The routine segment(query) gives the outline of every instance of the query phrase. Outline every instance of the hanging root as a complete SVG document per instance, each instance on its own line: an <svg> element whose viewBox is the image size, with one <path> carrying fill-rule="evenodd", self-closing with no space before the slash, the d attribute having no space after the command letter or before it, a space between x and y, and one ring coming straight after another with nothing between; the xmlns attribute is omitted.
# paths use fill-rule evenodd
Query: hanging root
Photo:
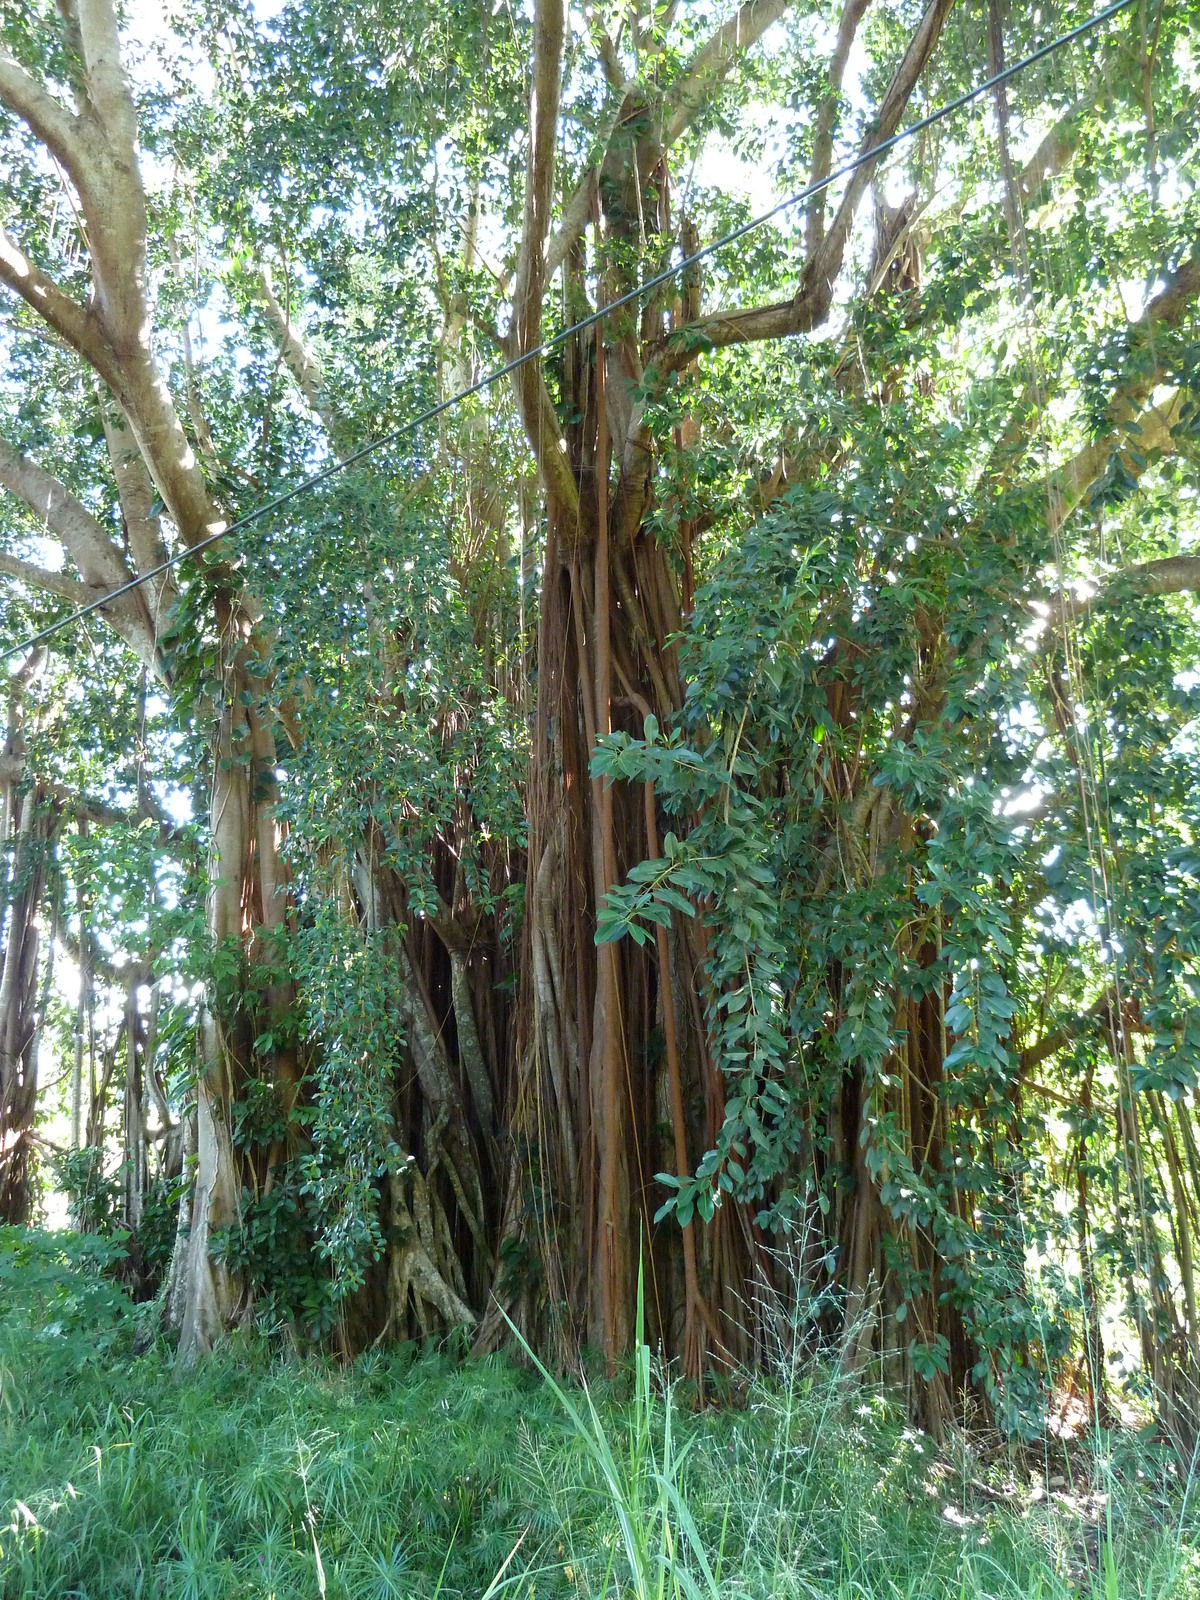
<svg viewBox="0 0 1200 1600"><path fill-rule="evenodd" d="M463 1277L450 1245L449 1227L439 1203L414 1165L405 1176L393 1175L388 1181L395 1241L390 1252L388 1276L388 1319L385 1331L398 1335L408 1326L409 1300L420 1336L427 1339L431 1334L430 1310L444 1329L465 1325L474 1329L477 1319L460 1291ZM406 1182L412 1185L411 1207L403 1192ZM447 1253L454 1266L438 1267L438 1258L446 1259ZM455 1285L447 1281L447 1275L456 1280Z"/></svg>

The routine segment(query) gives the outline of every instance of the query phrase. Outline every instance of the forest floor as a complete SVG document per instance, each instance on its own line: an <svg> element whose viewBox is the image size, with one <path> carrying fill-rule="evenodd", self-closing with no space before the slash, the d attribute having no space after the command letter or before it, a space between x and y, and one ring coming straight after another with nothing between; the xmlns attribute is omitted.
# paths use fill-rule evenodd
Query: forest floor
<svg viewBox="0 0 1200 1600"><path fill-rule="evenodd" d="M738 1403L693 1410L685 1392L636 1375L559 1394L535 1373L503 1357L481 1361L394 1345L347 1365L285 1356L259 1338L232 1336L200 1370L181 1375L161 1339L136 1356L149 1323L98 1271L104 1246L0 1229L0 1594L6 1597L354 1597L369 1600L510 1596L834 1597L852 1600L1086 1595L1097 1600L1200 1595L1200 1523L1190 1485L1166 1452L1127 1430L990 1454L963 1441L943 1449L906 1424L895 1401L814 1363L779 1381L739 1384Z"/></svg>

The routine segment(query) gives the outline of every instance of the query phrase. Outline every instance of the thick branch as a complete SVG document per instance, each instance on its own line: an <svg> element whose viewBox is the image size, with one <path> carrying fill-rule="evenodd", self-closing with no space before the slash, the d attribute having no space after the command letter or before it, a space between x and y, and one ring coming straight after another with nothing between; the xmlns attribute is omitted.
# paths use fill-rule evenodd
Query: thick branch
<svg viewBox="0 0 1200 1600"><path fill-rule="evenodd" d="M5 552L0 552L0 574L13 578L40 592L52 594L76 606L84 605L95 598L95 593L77 579L64 572L56 572Z"/></svg>
<svg viewBox="0 0 1200 1600"><path fill-rule="evenodd" d="M39 316L110 384L116 376L115 362L92 312L79 305L61 290L21 249L4 228L0 226L0 280L24 299Z"/></svg>
<svg viewBox="0 0 1200 1600"><path fill-rule="evenodd" d="M65 924L61 931L64 947L75 962L82 967L85 960L89 963L92 973L109 987L127 992L130 982L147 983L153 975L153 960L159 954L157 950L151 951L139 961L125 962L119 965L104 956L97 950L94 937L90 942L90 947L85 956L80 941Z"/></svg>
<svg viewBox="0 0 1200 1600"><path fill-rule="evenodd" d="M872 125L868 127L859 152L860 156L889 138L896 132L920 77L932 55L955 0L929 0L928 6L885 95ZM830 294L841 268L846 245L859 202L873 178L878 162L877 158L863 163L853 173L829 234L817 256L806 271L806 277L818 293Z"/></svg>
<svg viewBox="0 0 1200 1600"><path fill-rule="evenodd" d="M111 0L78 0L77 10L79 33L84 59L87 96L113 152L121 162L136 168L136 119L128 79L122 64L116 15Z"/></svg>
<svg viewBox="0 0 1200 1600"><path fill-rule="evenodd" d="M718 348L809 331L825 320L832 302L833 290L841 269L855 213L878 164L878 158L864 162L853 174L831 228L814 257L808 261L799 291L792 300L704 317L681 330L675 342L679 361L687 361L699 341ZM931 0L859 149L864 154L896 131L919 78L933 51L955 0Z"/></svg>
<svg viewBox="0 0 1200 1600"><path fill-rule="evenodd" d="M606 78L610 86L623 94L625 86L625 76L620 61L616 44L607 31L600 17L593 11L586 12L593 41Z"/></svg>
<svg viewBox="0 0 1200 1600"><path fill-rule="evenodd" d="M30 509L45 528L62 542L86 584L102 591L127 581L132 575L122 555L93 516L60 482L29 458L17 451L0 435L0 484L11 491Z"/></svg>
<svg viewBox="0 0 1200 1600"><path fill-rule="evenodd" d="M1108 434L1084 447L1075 457L1055 470L1051 477L1049 517L1051 527L1056 531L1080 504L1089 490L1103 476L1115 451L1122 452L1125 470L1137 479L1147 467L1151 452L1168 454L1174 451L1172 432L1180 417L1184 398L1179 391L1174 391L1163 403L1139 412L1132 397L1125 395L1114 419L1114 426ZM1128 452L1137 451L1136 459Z"/></svg>
<svg viewBox="0 0 1200 1600"><path fill-rule="evenodd" d="M599 160L587 169L564 207L559 227L547 243L545 254L545 272L547 281L561 267L574 243L582 236L591 214L592 196L602 160L616 129L629 107L633 84L626 84L622 92L616 96L610 110L601 122L596 141L601 152Z"/></svg>
<svg viewBox="0 0 1200 1600"><path fill-rule="evenodd" d="M1022 202L1028 204L1046 180L1062 171L1072 158L1078 143L1082 113L1094 105L1104 85L1104 76L1096 75L1076 101L1050 128L1017 176L1017 188Z"/></svg>
<svg viewBox="0 0 1200 1600"><path fill-rule="evenodd" d="M138 571L148 571L162 564L167 559L167 550L155 504L156 494L149 472L124 419L103 395L101 405L107 446L124 518L129 547ZM173 575L168 572L146 582L147 616L159 621L176 593Z"/></svg>
<svg viewBox="0 0 1200 1600"><path fill-rule="evenodd" d="M661 141L664 149L678 140L709 101L734 64L790 6L794 0L748 0L735 15L695 52L685 71L665 95ZM548 243L545 256L548 278L561 266L574 242L582 235L590 216L592 192L611 139L624 117L645 115L645 88L633 81L616 83L606 65L606 71L618 91L611 108L602 122L597 141L601 155L585 172L563 209L559 227Z"/></svg>
<svg viewBox="0 0 1200 1600"><path fill-rule="evenodd" d="M75 304L30 260L5 231L0 229L0 281L10 285L93 369L111 389L133 430L137 444L160 492L186 543L190 545L217 531L223 523L212 504L203 476L187 441L166 385L154 364L140 269L115 267L116 287L106 294L99 254L93 253L92 265L106 317L116 308L115 332L120 337L127 311L136 329L122 346L120 356L93 311ZM120 233L120 219L111 221L114 234ZM94 245L98 229L89 227ZM137 257L144 263L144 250Z"/></svg>
<svg viewBox="0 0 1200 1600"><path fill-rule="evenodd" d="M771 25L784 15L792 0L747 0L739 9L692 57L684 73L666 94L663 140L667 147L675 143L712 97L714 91L727 75L735 60L753 46Z"/></svg>
<svg viewBox="0 0 1200 1600"><path fill-rule="evenodd" d="M522 242L515 281L510 342L513 356L536 348L541 338L543 297L546 279L544 248L551 216L565 21L563 0L537 0L534 13L534 45L529 107L529 139ZM579 523L578 493L569 466L554 410L547 394L540 362L534 359L513 373L513 385L527 435L533 448L547 490L556 500L568 539L577 535Z"/></svg>
<svg viewBox="0 0 1200 1600"><path fill-rule="evenodd" d="M128 423L145 471L124 448L113 449L113 461L135 558L141 566L162 558L162 538L145 489L148 472L188 547L223 528L153 354L147 277L146 208L137 150L137 122L130 86L122 62L114 0L61 0L84 68L77 87L81 114L52 124L51 110L33 95L26 74L6 68L10 91L46 124L43 134L51 150L66 128L74 130L74 147L67 165L78 191L86 225L93 298L85 309L56 286L9 236L0 229L0 278L86 361L107 386ZM4 457L5 481L63 542L86 584L101 591L128 580L131 574L123 556L73 497L38 469L9 450ZM156 671L153 622L146 602L157 603L159 596L137 595L121 603L114 622Z"/></svg>
<svg viewBox="0 0 1200 1600"><path fill-rule="evenodd" d="M39 84L6 50L0 49L0 101L19 117L54 155L65 169L74 175L79 156L79 132L78 119Z"/></svg>
<svg viewBox="0 0 1200 1600"><path fill-rule="evenodd" d="M43 795L55 800L62 812L78 820L100 827L122 826L137 830L146 819L141 807L133 811L127 811L75 792L66 785L52 780L38 779L28 772L21 756L0 753L0 784L19 785L29 779ZM159 821L156 830L156 842L166 849L177 847L184 839L184 834L168 821Z"/></svg>
<svg viewBox="0 0 1200 1600"><path fill-rule="evenodd" d="M565 24L563 0L537 0L534 11L534 43L529 105L529 133L522 238L514 289L512 337L517 354L536 346L540 338L545 271L544 244L548 233L552 202Z"/></svg>
<svg viewBox="0 0 1200 1600"><path fill-rule="evenodd" d="M846 0L841 16L836 43L828 73L828 91L819 109L810 176L810 185L820 182L828 176L831 169L834 133L840 102L842 85L850 51L861 19L871 0ZM806 257L813 258L823 239L826 208L826 191L822 190L810 198L806 218Z"/></svg>
<svg viewBox="0 0 1200 1600"><path fill-rule="evenodd" d="M76 87L81 114L73 116L36 86L10 59L0 55L0 98L13 104L70 175L78 192L87 228L87 242L99 314L111 350L120 351L140 340L148 320L145 292L146 212L136 148L136 116L129 84L121 63L118 28L112 0L79 0L78 4L63 7L84 69ZM4 276L112 384L112 373L101 368L96 354L51 313L53 309L32 299L21 283Z"/></svg>
<svg viewBox="0 0 1200 1600"><path fill-rule="evenodd" d="M268 269L265 265L258 268L252 279L255 298L264 311L278 344L284 363L299 387L309 408L322 424L331 441L335 441L338 431L335 418L327 403L323 370L318 360L306 344L291 318L290 311L281 306L274 292Z"/></svg>
<svg viewBox="0 0 1200 1600"><path fill-rule="evenodd" d="M1084 490L1099 477L1108 462L1115 436L1149 426L1156 436L1154 443L1162 443L1155 417L1139 415L1142 405L1164 381L1164 371L1158 360L1147 362L1129 361L1135 375L1118 386L1109 404L1110 427L1104 436L1083 449L1073 461L1056 470L1054 488L1062 503L1057 513L1060 518L1068 514ZM1171 275L1163 291L1150 302L1143 314L1128 330L1128 346L1131 356L1147 346L1153 351L1156 327L1174 325L1200 294L1200 259L1190 257ZM1040 414L1039 386L1030 383L995 446L981 477L999 482L1011 476L1033 437ZM1148 448L1144 436L1140 448Z"/></svg>
<svg viewBox="0 0 1200 1600"><path fill-rule="evenodd" d="M1111 991L1104 991L1085 1012L1067 1020L1062 1027L1019 1052L1019 1064L1023 1075L1050 1059L1074 1040L1101 1026L1111 1032L1118 1028L1142 1032L1142 1025L1127 1005L1124 1010L1119 1003L1119 997ZM1055 1094L1037 1085L1029 1085L1041 1093L1050 1093L1051 1098L1056 1098Z"/></svg>
<svg viewBox="0 0 1200 1600"><path fill-rule="evenodd" d="M123 554L88 510L55 478L0 436L0 484L20 499L46 531L58 539L80 574L81 582L61 573L54 573L11 556L4 556L0 571L80 605L128 581L132 575ZM136 591L103 610L110 623L148 664L155 665L154 630L142 596Z"/></svg>
<svg viewBox="0 0 1200 1600"><path fill-rule="evenodd" d="M1049 602L1050 637L1072 618L1102 608L1113 608L1131 598L1158 597L1200 590L1200 556L1180 554L1139 563L1109 572L1087 589L1053 595Z"/></svg>
<svg viewBox="0 0 1200 1600"><path fill-rule="evenodd" d="M443 897L435 891L435 909L425 912L426 919L433 928L449 954L469 955L476 941L481 919L475 906L468 907L466 915L455 913Z"/></svg>

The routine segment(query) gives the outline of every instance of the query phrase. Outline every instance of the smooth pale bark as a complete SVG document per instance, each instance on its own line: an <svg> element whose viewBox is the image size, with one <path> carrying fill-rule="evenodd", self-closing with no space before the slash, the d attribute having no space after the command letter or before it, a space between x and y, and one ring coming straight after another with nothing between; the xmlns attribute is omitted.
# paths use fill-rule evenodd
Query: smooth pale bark
<svg viewBox="0 0 1200 1600"><path fill-rule="evenodd" d="M182 1265L172 1297L178 1309L179 1358L191 1363L210 1349L231 1319L237 1296L236 1285L225 1270L211 1259L210 1247L212 1231L236 1220L238 1195L232 1146L224 1109L228 1102L228 1086L222 1075L222 1051L217 1026L211 1015L206 1014L201 1025L202 1052L209 1067L198 1083L196 1105L196 1167L187 1233L177 1233L176 1252L182 1251Z"/></svg>
<svg viewBox="0 0 1200 1600"><path fill-rule="evenodd" d="M65 573L45 569L32 562L0 552L0 573L37 592L54 595L75 606L83 606L95 597L87 586Z"/></svg>
<svg viewBox="0 0 1200 1600"><path fill-rule="evenodd" d="M6 554L0 557L0 569L37 589L56 594L83 605L129 581L133 574L124 553L89 511L51 474L0 436L0 485L25 504L42 533L57 538L66 557L79 574L79 580ZM143 661L156 664L155 630L145 596L136 590L102 609L102 614Z"/></svg>
<svg viewBox="0 0 1200 1600"><path fill-rule="evenodd" d="M0 236L0 275L96 373L110 392L119 414L105 417L110 457L128 531L132 562L123 560L64 490L12 453L0 458L7 484L35 510L45 503L45 515L87 583L104 590L161 560L163 540L149 485L161 496L179 544L191 549L225 527L154 355L147 264L147 212L137 148L137 121L111 0L81 0L67 10L81 62L74 115L0 52L0 99L49 147L75 187L87 238L93 292L86 306L74 302L7 234ZM257 932L278 923L287 894L271 809L274 750L269 730L252 729L240 705L253 680L246 669L258 652L252 604L243 596L217 589L214 620L222 641L221 677L225 708L214 753L208 907L209 933L215 944L234 939L245 961L262 959ZM202 1033L206 1058L197 1096L197 1177L186 1247L180 1345L186 1359L206 1348L234 1310L235 1288L209 1258L210 1232L232 1219L240 1186L226 1119L239 1065L234 1042L212 1018ZM171 587L165 582L134 600L138 614L113 616L147 665L158 671L157 634ZM272 1003L287 1003L278 987Z"/></svg>
<svg viewBox="0 0 1200 1600"><path fill-rule="evenodd" d="M1062 171L1070 162L1078 145L1083 115L1095 106L1105 87L1106 79L1104 73L1097 73L1074 103L1047 132L1025 163L1017 177L1017 187L1022 201L1028 205L1046 180Z"/></svg>

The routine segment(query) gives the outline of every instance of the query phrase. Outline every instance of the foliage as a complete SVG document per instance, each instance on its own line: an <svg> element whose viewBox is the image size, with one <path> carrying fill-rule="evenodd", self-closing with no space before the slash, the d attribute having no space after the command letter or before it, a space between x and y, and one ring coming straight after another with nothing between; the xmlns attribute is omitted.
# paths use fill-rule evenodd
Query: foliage
<svg viewBox="0 0 1200 1600"><path fill-rule="evenodd" d="M127 1349L132 1333L132 1303L114 1279L114 1271L124 1257L124 1240L88 1234L58 1234L4 1226L0 1231L0 1338L7 1353L29 1346L43 1353L36 1363L44 1373L68 1374L103 1365ZM10 1410L14 1401L11 1387L5 1397Z"/></svg>
<svg viewBox="0 0 1200 1600"><path fill-rule="evenodd" d="M186 1189L186 1178L182 1176L173 1180L158 1174L150 1183L142 1200L142 1213L136 1235L136 1242L147 1279L156 1287L163 1281L168 1273L176 1239L180 1201Z"/></svg>
<svg viewBox="0 0 1200 1600"><path fill-rule="evenodd" d="M78 1149L66 1151L56 1158L56 1176L67 1201L71 1225L81 1234L111 1236L118 1225L121 1197L120 1173L106 1173L106 1152L97 1146L83 1146Z"/></svg>
<svg viewBox="0 0 1200 1600"><path fill-rule="evenodd" d="M340 1297L330 1273L314 1255L310 1243L322 1234L324 1221L317 1183L305 1180L302 1162L285 1154L310 1116L300 1104L286 1108L270 1084L249 1080L242 1099L235 1103L233 1136L238 1147L265 1156L273 1150L277 1159L259 1193L244 1188L235 1220L213 1233L211 1252L214 1259L247 1284L255 1298L256 1320L267 1332L300 1332L305 1339L319 1339L335 1322Z"/></svg>
<svg viewBox="0 0 1200 1600"><path fill-rule="evenodd" d="M847 1080L861 1096L864 1168L890 1218L883 1253L901 1295L897 1323L913 1313L910 1365L926 1382L949 1373L947 1335L920 1312L925 1297L959 1312L979 1354L973 1373L1008 1428L1037 1428L1045 1382L1070 1342L1064 1314L1042 1298L1028 1256L1056 1234L1052 1212L1013 1213L1013 1195L1045 1191L1044 1119L1024 1098L1020 1018L1033 1015L1051 949L1078 974L1059 1000L1072 1021L1118 959L1113 985L1148 1037L1131 1072L1133 1086L1182 1097L1196 1085L1193 890L1180 872L1196 824L1192 692L1180 674L1193 649L1192 616L1151 600L1089 621L1073 693L1095 748L1063 733L1041 642L1023 638L1055 558L1040 494L997 489L978 468L996 428L995 393L971 376L957 395L950 375L936 397L885 383L849 404L839 392L837 449L750 523L739 517L727 548L717 555L680 642L687 701L669 726L600 740L591 770L609 782L650 783L670 821L661 858L639 862L601 908L596 940L636 939L699 912L705 923L707 1032L726 1076L725 1122L691 1178L660 1174L669 1194L661 1214L710 1219L725 1194L756 1206L760 1225L784 1229L863 1183L836 1150L833 1131ZM844 1274L846 1240L828 1229L829 1264ZM1094 799L1079 769L1092 761L1103 767L1103 791ZM1152 732L1124 700L1161 706ZM1133 819L1148 805L1160 821L1154 841ZM930 998L941 1008L941 1041L928 1042ZM1120 638L1120 673L1100 664ZM1119 1098L1120 1066L1101 1069ZM1054 1034L1043 1004L1037 1032ZM1079 925L1090 906L1096 935Z"/></svg>

